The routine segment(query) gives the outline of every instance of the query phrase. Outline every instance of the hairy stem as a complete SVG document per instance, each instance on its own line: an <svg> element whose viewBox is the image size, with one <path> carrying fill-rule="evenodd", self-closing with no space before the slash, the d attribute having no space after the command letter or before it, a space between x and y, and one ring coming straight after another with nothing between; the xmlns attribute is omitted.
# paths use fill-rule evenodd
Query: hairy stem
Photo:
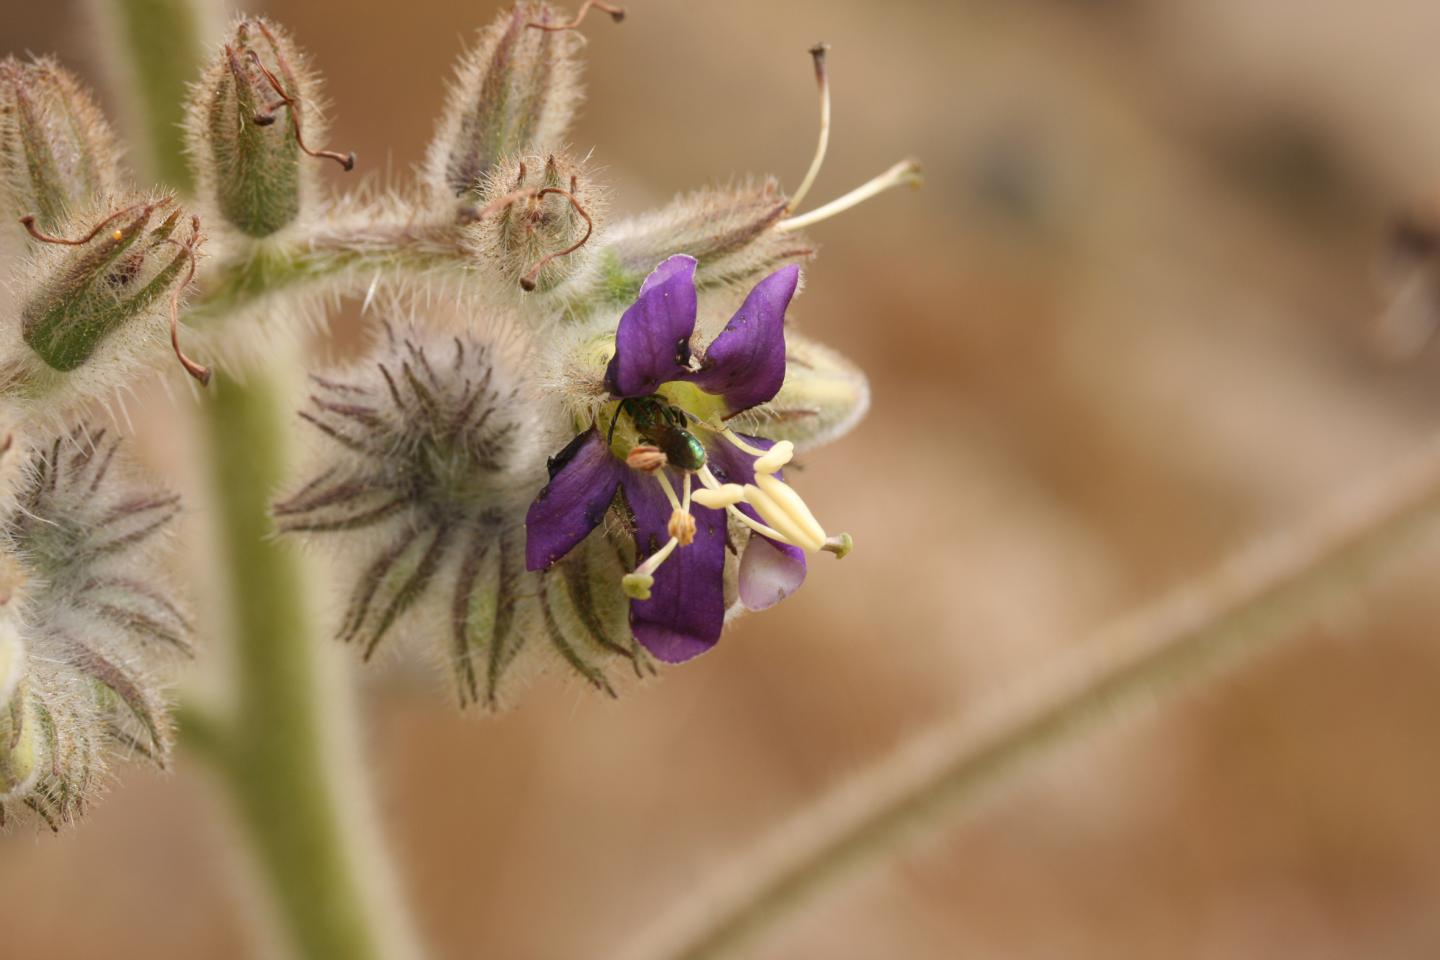
<svg viewBox="0 0 1440 960"><path fill-rule="evenodd" d="M937 727L803 813L719 877L710 889L692 890L680 908L646 931L625 956L650 960L695 960L727 956L865 863L890 855L967 809L973 801L1017 774L1037 755L1073 742L1126 707L1154 700L1183 682L1203 677L1292 635L1324 609L1326 600L1376 573L1382 560L1394 556L1440 513L1440 440L1383 484L1340 504L1301 532L1267 541L1224 564L1212 576L1116 624L1066 656L1024 690L1010 693L966 717Z"/></svg>
<svg viewBox="0 0 1440 960"><path fill-rule="evenodd" d="M470 266L457 225L444 223L428 224L369 222L350 229L345 225L322 221L304 234L291 240L251 245L242 256L206 267L202 289L186 312L187 323L198 324L223 320L229 314L277 294L293 296L321 286L332 290L338 285L344 293L358 293L378 275L393 275L402 271L413 278L432 271L450 271L457 276Z"/></svg>
<svg viewBox="0 0 1440 960"><path fill-rule="evenodd" d="M271 537L268 496L284 478L281 409L271 385L254 378L244 386L219 377L204 408L223 547L235 648L236 715L220 755L227 785L233 795L287 931L301 957L388 960L417 953L400 941L398 907L373 888L385 865L365 848L373 829L355 821L366 805L357 757L332 725L355 722L352 715L341 711L322 673L321 643L312 630L303 592L306 577L292 547Z"/></svg>

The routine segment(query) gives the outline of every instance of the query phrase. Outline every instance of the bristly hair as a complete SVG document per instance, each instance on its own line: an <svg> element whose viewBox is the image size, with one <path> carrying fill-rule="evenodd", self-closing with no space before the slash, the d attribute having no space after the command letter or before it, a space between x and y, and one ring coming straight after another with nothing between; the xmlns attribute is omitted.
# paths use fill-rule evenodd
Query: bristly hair
<svg viewBox="0 0 1440 960"><path fill-rule="evenodd" d="M524 570L523 507L544 475L540 438L548 435L503 348L470 335L445 335L385 326L385 338L372 356L355 370L313 376L309 405L299 415L318 434L311 479L273 506L278 530L317 537L345 559L350 586L337 629L338 638L356 645L367 660L389 636L406 632L435 639L431 649L453 670L461 703L500 704L503 685L549 663L560 663L609 694L615 690L604 666L621 657L639 671L649 665L630 637L622 604L598 614L583 558L544 577ZM602 582L616 592L621 568L617 557Z"/></svg>
<svg viewBox="0 0 1440 960"><path fill-rule="evenodd" d="M179 512L179 497L135 479L117 438L102 428L92 435L81 427L31 447L0 526L0 548L19 585L14 604L27 656L20 696L42 732L43 771L25 796L6 798L4 808L23 804L55 828L79 815L102 782L108 756L139 754L164 767L173 743L163 681L176 656L191 656L191 625L166 584L158 552L160 536Z"/></svg>
<svg viewBox="0 0 1440 960"><path fill-rule="evenodd" d="M528 23L560 23L565 19L548 3L521 0L511 12L479 31L476 41L461 57L424 164L422 177L436 204L446 205L471 194L504 155L544 153L559 147L582 99L578 53L585 40L578 32L529 29Z"/></svg>

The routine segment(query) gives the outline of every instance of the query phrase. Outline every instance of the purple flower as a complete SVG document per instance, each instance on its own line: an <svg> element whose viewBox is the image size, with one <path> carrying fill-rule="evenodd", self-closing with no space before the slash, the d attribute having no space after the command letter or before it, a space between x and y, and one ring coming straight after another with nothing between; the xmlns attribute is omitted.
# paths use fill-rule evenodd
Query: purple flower
<svg viewBox="0 0 1440 960"><path fill-rule="evenodd" d="M793 445L736 434L724 421L774 397L785 379L785 312L798 284L799 267L788 265L757 283L725 328L696 359L692 345L697 309L693 258L679 254L664 261L646 279L635 302L622 316L604 382L611 399L592 424L550 461L550 482L538 495L527 513L527 568L542 570L566 555L602 521L619 491L635 537L638 565L622 584L631 601L630 622L635 638L660 660L681 663L716 644L725 618L723 574L731 520L752 530L739 563L739 601L751 611L769 607L794 591L806 577L805 551L827 550L842 555L849 550L849 536L828 537L798 495L781 478L780 470L793 454Z"/></svg>

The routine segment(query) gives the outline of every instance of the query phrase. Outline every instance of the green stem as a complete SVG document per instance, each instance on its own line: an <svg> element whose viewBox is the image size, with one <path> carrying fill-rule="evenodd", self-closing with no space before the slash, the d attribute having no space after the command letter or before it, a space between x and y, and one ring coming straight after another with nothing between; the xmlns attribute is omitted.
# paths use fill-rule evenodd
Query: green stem
<svg viewBox="0 0 1440 960"><path fill-rule="evenodd" d="M415 277L434 270L460 276L470 265L457 227L451 224L416 227L408 225L368 225L362 230L348 235L335 225L322 221L309 233L290 240L249 245L243 255L207 268L201 293L186 310L186 323L197 324L224 319L229 315L274 295L293 297L319 287L341 286L344 293L357 293L357 286L368 282L377 274L403 273Z"/></svg>
<svg viewBox="0 0 1440 960"><path fill-rule="evenodd" d="M273 538L268 498L284 479L289 417L285 415L283 385L295 365L283 357L245 385L217 376L202 407L213 485L228 632L234 654L233 714L221 717L193 708L184 716L186 741L213 760L234 800L284 930L298 955L311 960L403 960L418 956L378 838L353 735L356 717L325 658L329 648L314 629L307 604L307 576L293 546ZM207 0L119 0L99 7L115 17L105 37L117 46L157 176L185 193L194 186L182 150L181 121L186 83L199 75Z"/></svg>
<svg viewBox="0 0 1440 960"><path fill-rule="evenodd" d="M141 141L149 147L149 171L159 181L185 193L193 189L193 182L184 153L183 130L185 86L200 75L204 52L201 27L206 8L195 0L117 0L109 5L109 28L120 35L113 40L125 54L122 69L130 71L129 83L144 135Z"/></svg>
<svg viewBox="0 0 1440 960"><path fill-rule="evenodd" d="M364 855L368 830L354 821L365 803L355 757L326 724L354 718L340 713L320 671L322 650L312 629L304 595L305 573L292 546L271 537L268 496L285 477L281 438L284 424L276 390L256 376L244 386L219 377L204 407L228 587L227 606L233 621L237 697L236 714L220 751L221 765L286 928L300 955L315 960L382 960L414 954L386 924L398 926L394 905L365 886L384 865Z"/></svg>
<svg viewBox="0 0 1440 960"><path fill-rule="evenodd" d="M864 864L892 854L931 831L1025 769L1028 760L1074 742L1128 706L1159 701L1166 693L1294 635L1335 597L1351 596L1355 587L1412 544L1422 525L1433 525L1440 511L1440 441L1435 441L1412 463L1364 496L1343 503L1305 530L1264 543L1223 565L1213 576L1123 621L1065 655L1034 684L922 736L797 817L705 889L691 891L679 908L653 925L623 956L640 960L706 960L730 955Z"/></svg>

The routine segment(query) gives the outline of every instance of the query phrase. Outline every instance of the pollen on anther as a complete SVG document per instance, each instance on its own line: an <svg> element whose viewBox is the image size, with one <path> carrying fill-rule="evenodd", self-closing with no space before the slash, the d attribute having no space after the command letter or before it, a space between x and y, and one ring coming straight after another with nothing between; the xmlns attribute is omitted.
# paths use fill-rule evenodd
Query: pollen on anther
<svg viewBox="0 0 1440 960"><path fill-rule="evenodd" d="M677 509L672 514L667 526L667 531L671 537L675 539L681 547L688 546L693 542L696 532L696 523L694 517L686 511Z"/></svg>

